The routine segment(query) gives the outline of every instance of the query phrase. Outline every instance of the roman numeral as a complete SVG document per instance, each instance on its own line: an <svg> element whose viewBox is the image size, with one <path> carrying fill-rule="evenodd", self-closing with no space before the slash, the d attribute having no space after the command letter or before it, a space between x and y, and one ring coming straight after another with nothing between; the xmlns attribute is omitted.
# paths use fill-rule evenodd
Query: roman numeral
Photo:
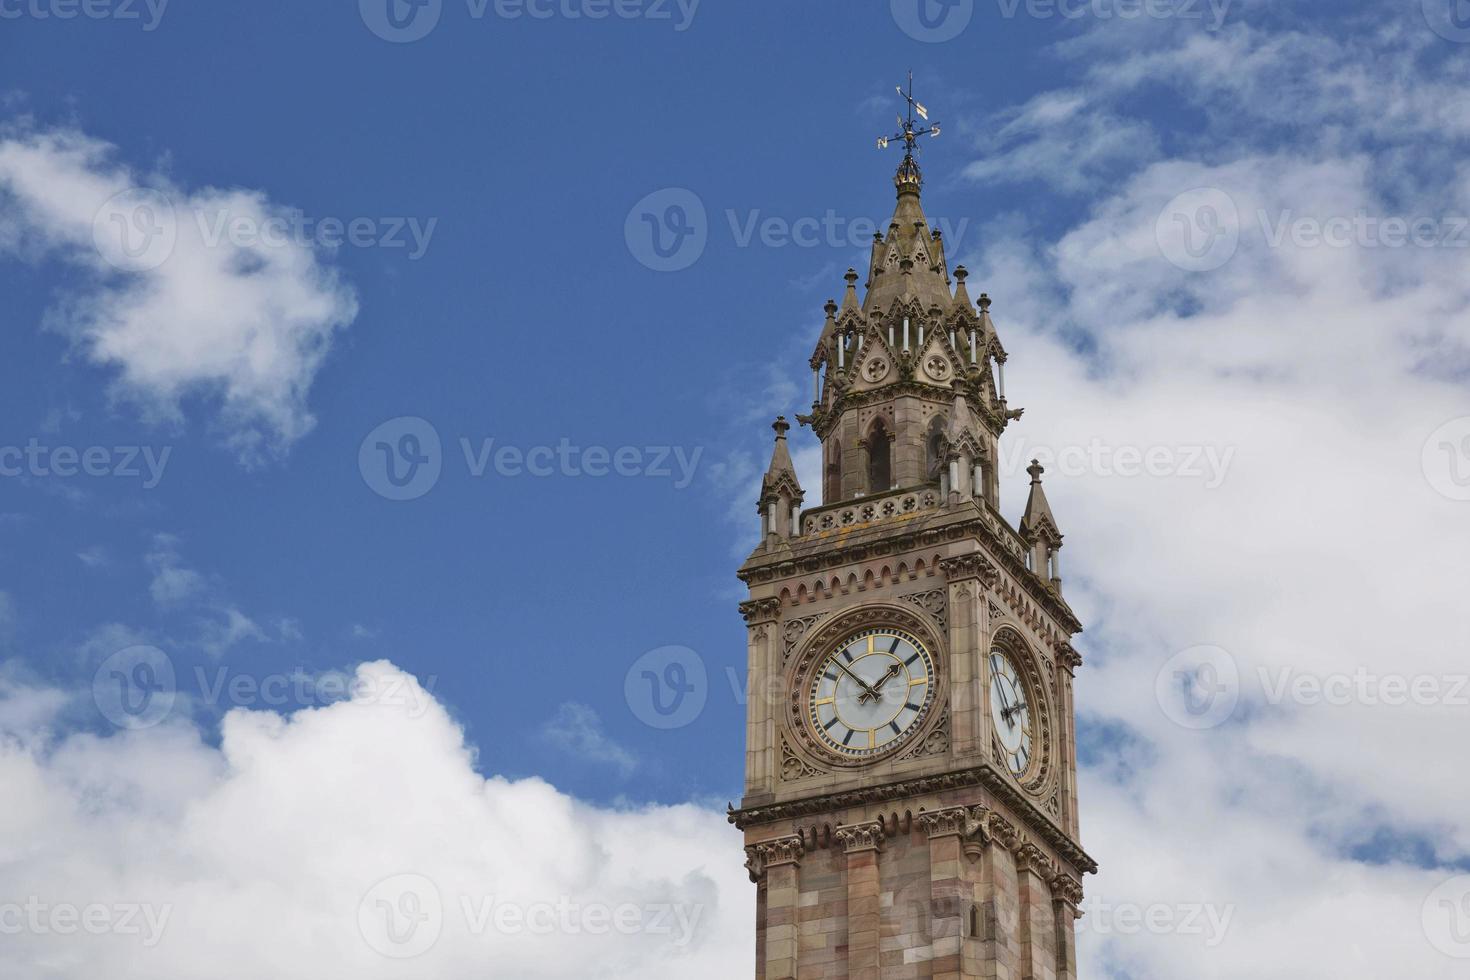
<svg viewBox="0 0 1470 980"><path fill-rule="evenodd" d="M911 702L905 703L905 708L913 710L917 712L918 711L922 710L920 705Z"/></svg>
<svg viewBox="0 0 1470 980"><path fill-rule="evenodd" d="M841 720L835 715L832 719L823 726L824 730L829 731Z"/></svg>
<svg viewBox="0 0 1470 980"><path fill-rule="evenodd" d="M853 729L848 729L846 734L843 739L842 743L844 747L848 746L852 737L855 733Z"/></svg>
<svg viewBox="0 0 1470 980"><path fill-rule="evenodd" d="M889 726L892 730L895 735L900 734L901 730L896 720L890 722Z"/></svg>

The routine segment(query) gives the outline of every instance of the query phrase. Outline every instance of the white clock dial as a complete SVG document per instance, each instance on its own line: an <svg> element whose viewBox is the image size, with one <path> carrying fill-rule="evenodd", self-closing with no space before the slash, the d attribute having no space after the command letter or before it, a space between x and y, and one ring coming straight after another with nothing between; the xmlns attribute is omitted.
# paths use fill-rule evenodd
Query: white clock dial
<svg viewBox="0 0 1470 980"><path fill-rule="evenodd" d="M814 735L830 750L855 759L879 754L895 748L920 728L935 697L935 679L932 655L917 638L901 631L880 628L864 631L843 642L819 663L809 687L809 717Z"/></svg>
<svg viewBox="0 0 1470 980"><path fill-rule="evenodd" d="M1019 776L1027 771L1031 763L1033 744L1031 709L1024 684L1011 658L998 648L990 653L990 691L991 709L996 735L1012 773Z"/></svg>

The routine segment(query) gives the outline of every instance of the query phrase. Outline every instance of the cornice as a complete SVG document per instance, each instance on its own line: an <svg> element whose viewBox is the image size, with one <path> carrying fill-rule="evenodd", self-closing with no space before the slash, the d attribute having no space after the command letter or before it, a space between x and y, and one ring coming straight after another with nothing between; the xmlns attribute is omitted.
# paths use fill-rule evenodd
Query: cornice
<svg viewBox="0 0 1470 980"><path fill-rule="evenodd" d="M764 806L736 809L732 805L727 814L727 819L739 829L771 822L796 820L809 816L932 793L978 786L987 790L1025 819L1027 828L1071 865L1083 873L1097 873L1097 863L1013 783L989 764L973 768L830 793ZM1016 831L996 813L988 829L998 840Z"/></svg>

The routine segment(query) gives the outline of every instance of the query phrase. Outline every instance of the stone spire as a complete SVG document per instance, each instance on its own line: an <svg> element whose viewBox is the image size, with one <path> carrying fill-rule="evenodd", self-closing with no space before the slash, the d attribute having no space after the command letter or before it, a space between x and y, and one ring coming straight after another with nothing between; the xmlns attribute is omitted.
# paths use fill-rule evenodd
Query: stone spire
<svg viewBox="0 0 1470 980"><path fill-rule="evenodd" d="M1058 528L1045 494L1041 479L1044 469L1034 458L1027 470L1031 478L1030 492L1018 530L1030 549L1030 565L1032 570L1060 591L1061 581L1058 553L1062 545L1063 537Z"/></svg>
<svg viewBox="0 0 1470 980"><path fill-rule="evenodd" d="M786 434L790 427L784 416L778 416L772 427L776 434L771 460L763 480L758 509L763 518L765 534L785 539L792 535L799 508L804 499L804 492L800 485L789 450Z"/></svg>
<svg viewBox="0 0 1470 980"><path fill-rule="evenodd" d="M876 234L873 242L864 308L870 314L887 314L895 301L916 302L919 308L926 311L936 305L947 311L953 303L941 232L931 230L922 208L920 193L922 180L911 158L906 157L894 178L897 195L897 203L886 234Z"/></svg>

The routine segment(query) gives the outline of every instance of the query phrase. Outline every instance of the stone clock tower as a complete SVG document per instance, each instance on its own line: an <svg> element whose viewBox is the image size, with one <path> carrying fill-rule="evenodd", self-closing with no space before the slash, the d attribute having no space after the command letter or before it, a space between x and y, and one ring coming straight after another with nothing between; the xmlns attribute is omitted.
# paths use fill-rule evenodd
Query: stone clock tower
<svg viewBox="0 0 1470 980"><path fill-rule="evenodd" d="M813 412L800 418L822 442L822 504L806 509L781 418L759 501L763 539L738 572L751 595L740 607L748 625L749 700L744 798L729 818L744 834L748 870L757 887L757 978L991 978L1003 980L1076 980L1074 932L1084 875L1097 867L1079 845L1073 679L1081 660L1069 639L1082 628L1062 596L1059 533L1033 463L1029 501L1017 527L998 508L997 440L1021 410L1008 408L1002 371L1006 355L989 315L990 297L969 298L964 267L949 270L941 234L931 230L920 206L921 175L910 151L896 174L897 205L886 235L875 236L863 297L851 269L842 303L830 302L815 351ZM913 149L912 121L901 135Z"/></svg>

